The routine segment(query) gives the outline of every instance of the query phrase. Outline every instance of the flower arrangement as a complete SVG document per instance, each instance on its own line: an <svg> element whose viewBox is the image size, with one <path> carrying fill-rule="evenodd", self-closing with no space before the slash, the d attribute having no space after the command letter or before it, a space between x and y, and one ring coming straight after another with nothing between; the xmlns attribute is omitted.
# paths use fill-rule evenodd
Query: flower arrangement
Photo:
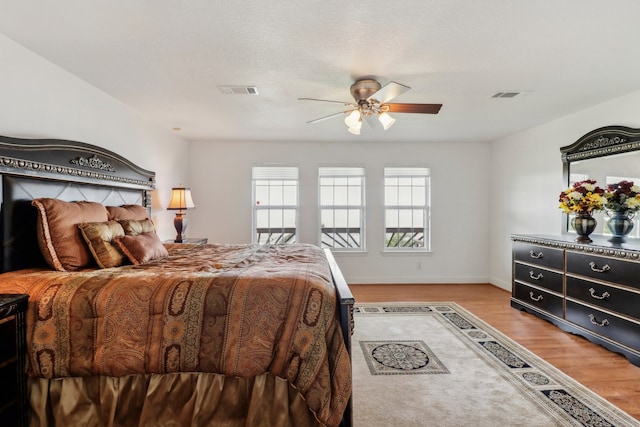
<svg viewBox="0 0 640 427"><path fill-rule="evenodd" d="M624 180L617 183L608 185L605 194L605 203L604 208L612 213L618 213L631 214L640 210L640 186L634 185L634 181L628 181Z"/></svg>
<svg viewBox="0 0 640 427"><path fill-rule="evenodd" d="M559 199L560 204L559 207L566 213L590 213L593 211L602 210L606 200L604 195L605 191L601 188L597 186L595 180L585 180L576 183L571 187L560 194Z"/></svg>

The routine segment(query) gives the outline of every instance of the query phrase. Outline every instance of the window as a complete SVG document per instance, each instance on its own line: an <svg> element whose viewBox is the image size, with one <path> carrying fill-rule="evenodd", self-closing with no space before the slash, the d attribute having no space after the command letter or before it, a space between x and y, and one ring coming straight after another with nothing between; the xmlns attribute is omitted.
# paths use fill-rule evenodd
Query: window
<svg viewBox="0 0 640 427"><path fill-rule="evenodd" d="M253 242L261 244L276 244L295 243L297 239L298 193L298 167L258 167L252 168L253 188Z"/></svg>
<svg viewBox="0 0 640 427"><path fill-rule="evenodd" d="M364 168L358 167L319 167L319 178L320 230L320 247L344 250L364 250Z"/></svg>
<svg viewBox="0 0 640 427"><path fill-rule="evenodd" d="M385 167L385 250L430 250L429 216L429 188L430 182L429 177L430 169L422 167Z"/></svg>

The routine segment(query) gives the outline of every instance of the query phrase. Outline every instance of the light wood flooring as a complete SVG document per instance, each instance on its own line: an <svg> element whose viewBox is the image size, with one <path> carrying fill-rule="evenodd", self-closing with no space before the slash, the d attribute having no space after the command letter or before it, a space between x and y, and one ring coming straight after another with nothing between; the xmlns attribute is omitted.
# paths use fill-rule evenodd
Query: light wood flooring
<svg viewBox="0 0 640 427"><path fill-rule="evenodd" d="M414 285L395 284L391 285L349 285L357 302L390 302L394 301L455 302L596 393L636 418L640 421L640 367L633 365L623 356L609 351L578 336L564 332L550 323L529 314L510 307L510 292L488 284L432 284Z"/></svg>

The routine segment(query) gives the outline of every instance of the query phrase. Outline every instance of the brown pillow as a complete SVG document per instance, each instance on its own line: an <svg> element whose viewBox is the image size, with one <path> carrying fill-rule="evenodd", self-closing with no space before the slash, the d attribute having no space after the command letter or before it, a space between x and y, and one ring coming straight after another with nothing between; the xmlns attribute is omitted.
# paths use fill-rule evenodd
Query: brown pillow
<svg viewBox="0 0 640 427"><path fill-rule="evenodd" d="M149 217L147 210L143 206L139 205L124 205L120 206L107 206L106 208L109 216L109 220L143 220Z"/></svg>
<svg viewBox="0 0 640 427"><path fill-rule="evenodd" d="M39 245L45 259L54 269L61 271L74 271L87 266L92 262L93 258L77 226L78 223L91 222L107 222L107 211L101 203L83 201L75 202L68 202L51 198L41 198L32 200L32 205L36 207L38 212L37 232Z"/></svg>
<svg viewBox="0 0 640 427"><path fill-rule="evenodd" d="M134 265L142 264L155 259L159 259L168 256L168 252L154 231L135 235L127 235L114 238L114 241Z"/></svg>
<svg viewBox="0 0 640 427"><path fill-rule="evenodd" d="M118 247L111 243L115 237L120 237L125 235L124 231L121 225L116 221L112 220L105 222L80 223L78 226L84 239L88 245L89 249L98 265L102 268L106 268L117 267L123 264L124 258L122 253Z"/></svg>
<svg viewBox="0 0 640 427"><path fill-rule="evenodd" d="M137 235L145 233L154 232L155 234L155 228L152 221L149 218L144 220L120 220L118 221L124 229L125 235Z"/></svg>

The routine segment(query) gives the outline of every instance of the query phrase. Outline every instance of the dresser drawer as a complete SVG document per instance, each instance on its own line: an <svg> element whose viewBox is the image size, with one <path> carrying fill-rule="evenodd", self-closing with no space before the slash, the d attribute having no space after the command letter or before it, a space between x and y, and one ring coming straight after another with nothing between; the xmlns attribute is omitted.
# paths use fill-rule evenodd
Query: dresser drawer
<svg viewBox="0 0 640 427"><path fill-rule="evenodd" d="M515 260L537 265L544 267L551 268L559 270L563 270L564 264L563 250L520 242L515 242L513 247Z"/></svg>
<svg viewBox="0 0 640 427"><path fill-rule="evenodd" d="M640 350L640 324L629 321L607 313L602 312L596 309L589 307L567 300L566 303L566 313L565 318L569 321L602 336L637 350Z"/></svg>
<svg viewBox="0 0 640 427"><path fill-rule="evenodd" d="M640 293L636 293L581 279L574 277L568 276L566 283L567 286L566 291L567 297L574 298L599 307L635 318L640 319Z"/></svg>
<svg viewBox="0 0 640 427"><path fill-rule="evenodd" d="M516 262L514 267L515 271L515 280L521 281L532 285L548 289L559 293L563 293L563 275L560 273L524 264L521 264Z"/></svg>
<svg viewBox="0 0 640 427"><path fill-rule="evenodd" d="M640 289L640 262L635 262L609 258L586 254L567 251L566 257L568 274L576 274Z"/></svg>
<svg viewBox="0 0 640 427"><path fill-rule="evenodd" d="M536 288L531 287L521 283L514 283L513 297L527 304L549 313L558 317L563 317L563 298L550 293Z"/></svg>

